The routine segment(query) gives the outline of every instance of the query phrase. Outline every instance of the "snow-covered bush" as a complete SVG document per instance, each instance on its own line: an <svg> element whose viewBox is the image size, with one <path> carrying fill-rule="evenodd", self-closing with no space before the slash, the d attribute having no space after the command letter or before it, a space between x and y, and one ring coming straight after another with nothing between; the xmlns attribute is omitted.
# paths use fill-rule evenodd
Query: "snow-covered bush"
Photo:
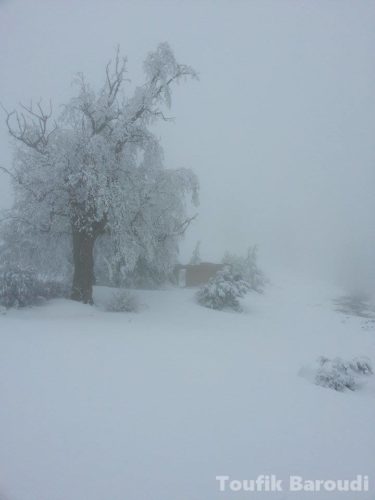
<svg viewBox="0 0 375 500"><path fill-rule="evenodd" d="M319 360L321 365L316 374L315 379L315 384L338 391L343 391L347 389L354 391L357 387L356 381L352 373L348 371L346 366L341 359L337 358L333 360L324 359Z"/></svg>
<svg viewBox="0 0 375 500"><path fill-rule="evenodd" d="M250 285L238 276L234 276L229 269L223 269L216 274L215 277L211 278L207 284L202 286L197 292L196 297L199 304L205 307L219 310L228 309L232 309L239 312L241 309L239 301L239 298L243 297L250 289Z"/></svg>
<svg viewBox="0 0 375 500"><path fill-rule="evenodd" d="M259 269L257 261L258 257L258 249L257 245L249 247L245 257L226 252L222 261L222 263L229 265L234 275L239 275L243 280L247 281L252 289L260 293L262 292L267 282L267 279L263 271Z"/></svg>
<svg viewBox="0 0 375 500"><path fill-rule="evenodd" d="M352 359L349 363L349 366L351 370L358 374L367 375L371 375L373 374L373 370L371 361L368 357L364 356L359 356L361 357L356 357Z"/></svg>
<svg viewBox="0 0 375 500"><path fill-rule="evenodd" d="M0 305L7 308L16 307L23 307L37 303L41 296L40 283L35 273L29 270L23 270L18 268L0 271Z"/></svg>
<svg viewBox="0 0 375 500"><path fill-rule="evenodd" d="M106 306L106 310L109 312L135 312L139 311L140 306L138 298L133 294L126 290L118 290L113 293L109 301Z"/></svg>
<svg viewBox="0 0 375 500"><path fill-rule="evenodd" d="M36 304L45 299L49 299L66 296L68 289L64 283L56 281L48 281L40 278L33 270L27 269L22 269L18 267L14 267L9 269L0 271L0 306L7 308L18 308Z"/></svg>
<svg viewBox="0 0 375 500"><path fill-rule="evenodd" d="M371 375L373 372L371 362L367 357L358 357L348 361L346 361L338 357L331 360L325 357L320 357L318 360L319 367L315 376L315 383L318 385L336 390L341 392L347 389L354 391L360 387L360 375Z"/></svg>

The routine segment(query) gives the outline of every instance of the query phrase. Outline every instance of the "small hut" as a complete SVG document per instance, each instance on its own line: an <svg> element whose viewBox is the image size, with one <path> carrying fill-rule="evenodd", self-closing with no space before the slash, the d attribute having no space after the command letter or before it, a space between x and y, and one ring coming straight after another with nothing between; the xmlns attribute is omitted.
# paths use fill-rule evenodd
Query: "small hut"
<svg viewBox="0 0 375 500"><path fill-rule="evenodd" d="M192 287L199 286L208 282L217 272L226 266L223 264L219 264L207 262L202 262L197 264L180 265L176 266L175 270L176 280L180 287Z"/></svg>

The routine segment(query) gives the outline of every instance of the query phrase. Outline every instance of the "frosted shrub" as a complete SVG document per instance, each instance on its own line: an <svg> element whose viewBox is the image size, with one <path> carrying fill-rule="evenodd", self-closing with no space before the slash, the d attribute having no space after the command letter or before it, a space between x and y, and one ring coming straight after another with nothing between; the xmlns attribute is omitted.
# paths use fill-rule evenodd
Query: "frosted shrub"
<svg viewBox="0 0 375 500"><path fill-rule="evenodd" d="M371 363L370 359L364 356L360 356L362 357L357 357L352 360L351 360L349 365L351 370L358 374L369 375L373 374L372 364Z"/></svg>
<svg viewBox="0 0 375 500"><path fill-rule="evenodd" d="M32 270L22 269L18 267L0 271L0 306L4 308L19 308L39 303L44 299L49 299L67 296L68 292L68 288L64 283L56 281L48 281L40 279L36 273Z"/></svg>
<svg viewBox="0 0 375 500"><path fill-rule="evenodd" d="M111 297L105 309L110 312L138 312L140 307L138 299L135 295L131 293L126 290L119 290L114 292Z"/></svg>
<svg viewBox="0 0 375 500"><path fill-rule="evenodd" d="M215 277L211 278L208 283L199 289L196 295L197 300L199 304L205 307L219 310L230 309L237 311L241 311L241 307L238 299L242 297L250 290L250 285L238 276L234 276L227 268L218 272Z"/></svg>
<svg viewBox="0 0 375 500"><path fill-rule="evenodd" d="M267 283L267 279L264 273L258 266L258 247L255 245L249 247L245 256L236 255L226 252L222 261L222 263L230 266L233 274L238 275L250 285L251 289L261 293Z"/></svg>
<svg viewBox="0 0 375 500"><path fill-rule="evenodd" d="M332 360L321 356L318 360L319 366L315 378L315 383L318 385L342 392L348 389L354 391L360 387L360 375L370 375L373 373L370 359L363 357L354 358L349 361L342 360L341 358L335 358Z"/></svg>
<svg viewBox="0 0 375 500"><path fill-rule="evenodd" d="M347 368L347 366L338 358L331 361L327 359L321 360L321 366L318 370L315 377L315 384L341 392L347 389L354 391L357 387L356 380Z"/></svg>
<svg viewBox="0 0 375 500"><path fill-rule="evenodd" d="M0 272L0 305L6 308L16 307L15 308L28 306L37 303L41 296L40 283L35 273L29 270L23 270L19 268L15 268Z"/></svg>

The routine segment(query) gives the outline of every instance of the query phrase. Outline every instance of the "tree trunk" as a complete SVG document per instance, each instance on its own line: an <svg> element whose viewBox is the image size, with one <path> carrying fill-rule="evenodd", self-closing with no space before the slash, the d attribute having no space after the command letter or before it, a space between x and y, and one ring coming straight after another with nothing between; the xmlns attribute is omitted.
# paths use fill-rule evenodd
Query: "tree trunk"
<svg viewBox="0 0 375 500"><path fill-rule="evenodd" d="M73 249L74 271L71 299L88 304L93 304L93 295L94 267L93 250L96 237L93 234L73 229Z"/></svg>

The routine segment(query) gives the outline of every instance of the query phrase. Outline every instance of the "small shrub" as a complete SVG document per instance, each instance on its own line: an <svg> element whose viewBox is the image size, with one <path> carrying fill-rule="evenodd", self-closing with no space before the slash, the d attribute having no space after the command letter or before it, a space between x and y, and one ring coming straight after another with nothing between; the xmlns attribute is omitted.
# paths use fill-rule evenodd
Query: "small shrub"
<svg viewBox="0 0 375 500"><path fill-rule="evenodd" d="M34 271L17 267L0 271L0 306L4 308L19 308L37 304L44 299L48 299L66 296L68 289L66 285L61 282L53 281L47 281L40 279Z"/></svg>
<svg viewBox="0 0 375 500"><path fill-rule="evenodd" d="M126 290L119 290L114 292L111 297L105 309L110 312L139 312L140 305L137 296L131 293Z"/></svg>
<svg viewBox="0 0 375 500"><path fill-rule="evenodd" d="M6 308L19 307L23 307L37 303L41 296L40 293L40 284L35 273L29 270L23 270L19 268L14 268L0 272L0 305Z"/></svg>
<svg viewBox="0 0 375 500"><path fill-rule="evenodd" d="M364 357L360 357L347 361L337 358L331 360L325 357L321 357L318 359L319 367L315 376L315 383L318 385L342 392L348 389L352 391L357 390L360 386L360 375L370 375L373 373L370 359Z"/></svg>
<svg viewBox="0 0 375 500"><path fill-rule="evenodd" d="M323 367L318 370L316 374L315 381L316 384L325 387L341 392L347 389L354 391L357 387L357 383L353 375L343 370L341 366L332 366L328 369L327 367Z"/></svg>
<svg viewBox="0 0 375 500"><path fill-rule="evenodd" d="M241 311L241 307L238 299L242 297L250 290L250 285L238 276L233 276L230 270L225 269L218 272L215 277L211 278L208 283L199 289L196 295L197 300L199 304L205 307L219 310L230 309L237 311Z"/></svg>
<svg viewBox="0 0 375 500"><path fill-rule="evenodd" d="M370 359L364 356L360 357L356 357L351 360L349 365L352 371L356 373L365 375L369 375L373 374L373 370L372 365Z"/></svg>

